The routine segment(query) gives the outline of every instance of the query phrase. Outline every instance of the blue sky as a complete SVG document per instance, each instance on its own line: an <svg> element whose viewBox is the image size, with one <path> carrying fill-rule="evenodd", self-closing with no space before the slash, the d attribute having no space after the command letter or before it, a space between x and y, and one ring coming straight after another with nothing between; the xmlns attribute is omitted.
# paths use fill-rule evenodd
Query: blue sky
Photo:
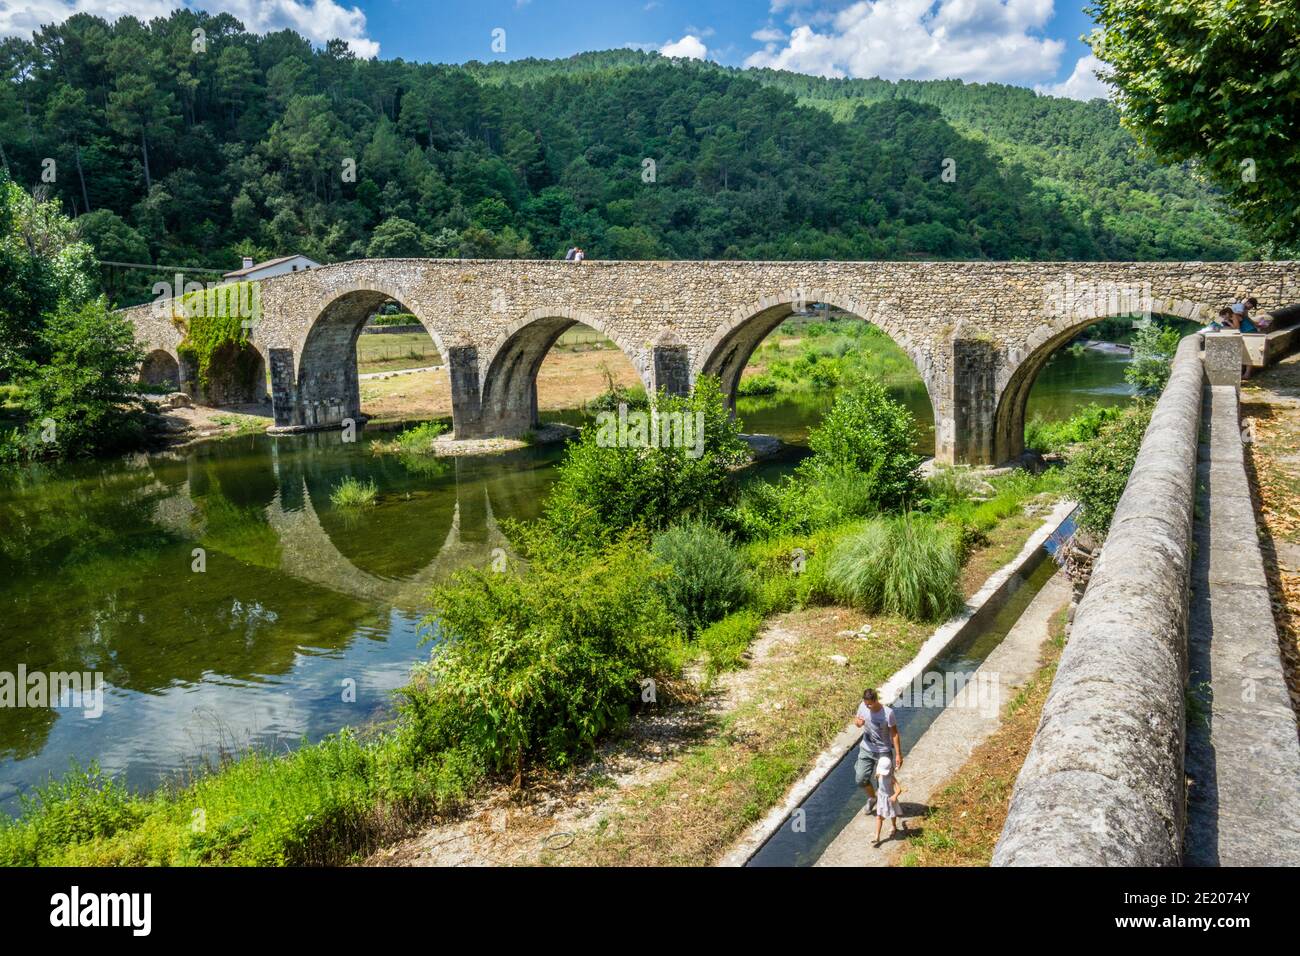
<svg viewBox="0 0 1300 956"><path fill-rule="evenodd" d="M360 54L438 62L566 56L582 51L632 45L683 56L706 57L731 66L764 65L829 76L883 76L890 79L952 77L968 80L1008 82L1083 99L1106 92L1090 71L1096 64L1079 37L1092 28L1082 0L0 0L0 35L29 33L38 24L63 19L78 9L111 18L127 13L146 19L179 5L229 11L258 32L290 26L319 43L336 35L347 39ZM492 49L496 29L499 47L504 42L504 53Z"/></svg>

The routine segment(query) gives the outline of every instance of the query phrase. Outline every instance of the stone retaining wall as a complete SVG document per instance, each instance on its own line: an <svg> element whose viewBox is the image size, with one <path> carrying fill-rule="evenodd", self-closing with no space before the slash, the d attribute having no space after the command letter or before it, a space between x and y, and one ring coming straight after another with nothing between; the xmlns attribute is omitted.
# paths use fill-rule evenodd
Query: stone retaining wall
<svg viewBox="0 0 1300 956"><path fill-rule="evenodd" d="M1004 830L993 854L993 866L1159 866L1180 864L1186 811L1184 770L1189 584L1203 378L1199 338L1191 335L1180 344L1169 383L1157 405L1089 585L1076 610L1072 629L1028 756L1018 778Z"/></svg>

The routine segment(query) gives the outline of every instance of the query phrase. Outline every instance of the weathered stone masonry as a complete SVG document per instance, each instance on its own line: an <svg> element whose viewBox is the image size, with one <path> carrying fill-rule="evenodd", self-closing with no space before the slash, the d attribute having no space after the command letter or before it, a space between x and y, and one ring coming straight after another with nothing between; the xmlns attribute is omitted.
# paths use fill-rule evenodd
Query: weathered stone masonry
<svg viewBox="0 0 1300 956"><path fill-rule="evenodd" d="M911 357L929 391L936 424L936 455L941 461L983 463L1005 460L1021 452L1025 400L1046 359L1082 328L1107 316L1142 310L1204 320L1221 304L1254 294L1264 310L1300 300L1300 262L1167 263L873 262L652 262L405 259L351 261L260 281L262 314L251 338L270 368L275 422L281 430L329 427L361 414L354 345L367 316L387 297L399 301L423 323L448 363L456 438L518 433L537 424L536 372L560 333L579 321L604 333L624 350L649 390L682 391L701 373L718 375L732 398L742 370L758 343L786 317L807 303L827 303L871 321L892 337ZM145 346L175 356L181 332L143 305L128 311Z"/></svg>

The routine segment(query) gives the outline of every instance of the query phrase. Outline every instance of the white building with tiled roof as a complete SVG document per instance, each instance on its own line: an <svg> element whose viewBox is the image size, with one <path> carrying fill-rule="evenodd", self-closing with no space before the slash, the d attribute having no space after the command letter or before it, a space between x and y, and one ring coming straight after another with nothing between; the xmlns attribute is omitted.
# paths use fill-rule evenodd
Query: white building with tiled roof
<svg viewBox="0 0 1300 956"><path fill-rule="evenodd" d="M259 263L254 263L251 257L244 256L241 268L224 274L225 279L235 281L259 280L293 272L302 271L317 267L318 263L301 254L294 254L275 258Z"/></svg>

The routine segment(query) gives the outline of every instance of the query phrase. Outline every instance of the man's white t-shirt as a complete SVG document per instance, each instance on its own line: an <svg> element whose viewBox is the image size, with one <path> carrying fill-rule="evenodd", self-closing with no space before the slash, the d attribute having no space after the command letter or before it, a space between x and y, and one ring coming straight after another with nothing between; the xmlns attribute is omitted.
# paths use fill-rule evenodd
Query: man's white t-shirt
<svg viewBox="0 0 1300 956"><path fill-rule="evenodd" d="M892 754L893 750L891 728L897 727L893 709L885 705L873 712L863 701L858 708L856 715L864 720L861 748L875 754Z"/></svg>

